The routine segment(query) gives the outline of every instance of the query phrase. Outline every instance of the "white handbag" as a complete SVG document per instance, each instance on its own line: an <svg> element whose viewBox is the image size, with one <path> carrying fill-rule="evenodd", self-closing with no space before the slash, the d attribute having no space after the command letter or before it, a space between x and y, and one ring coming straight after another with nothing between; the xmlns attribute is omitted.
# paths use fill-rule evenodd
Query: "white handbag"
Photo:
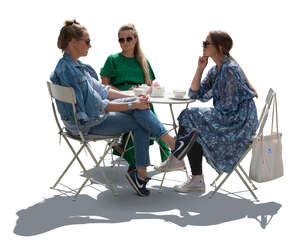
<svg viewBox="0 0 300 245"><path fill-rule="evenodd" d="M252 151L252 158L251 160L249 177L253 180L257 182L264 182L279 178L279 177L283 176L283 170L282 149L282 145L281 141L282 135L278 130L278 120L277 103L276 94L274 94L272 102L273 102L272 122L270 135L263 135L263 128L259 131L258 135L253 138ZM276 132L273 131L274 113L274 109L275 107L276 123Z"/></svg>

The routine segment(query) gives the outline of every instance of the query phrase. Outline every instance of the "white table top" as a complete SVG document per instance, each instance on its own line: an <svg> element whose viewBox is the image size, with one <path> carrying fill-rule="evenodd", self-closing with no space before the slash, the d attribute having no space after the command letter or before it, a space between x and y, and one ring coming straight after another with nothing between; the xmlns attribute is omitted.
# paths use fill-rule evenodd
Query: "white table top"
<svg viewBox="0 0 300 245"><path fill-rule="evenodd" d="M152 103L169 104L184 104L191 103L195 102L195 99L193 99L186 97L183 99L177 99L173 97L170 95L167 94L163 97L153 97L149 96L151 104Z"/></svg>
<svg viewBox="0 0 300 245"><path fill-rule="evenodd" d="M182 99L180 99L174 98L172 94L166 93L164 97L152 97L151 95L149 96L150 100L151 103L164 104L184 104L191 103L195 102L195 99L192 99L188 97L187 96ZM134 95L133 91L122 91L131 96L135 96Z"/></svg>

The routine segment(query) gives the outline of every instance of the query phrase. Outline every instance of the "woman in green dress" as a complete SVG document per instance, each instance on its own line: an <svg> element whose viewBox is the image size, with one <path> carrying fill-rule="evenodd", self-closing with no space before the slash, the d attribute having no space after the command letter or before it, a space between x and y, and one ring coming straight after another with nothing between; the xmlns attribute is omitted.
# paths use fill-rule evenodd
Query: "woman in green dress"
<svg viewBox="0 0 300 245"><path fill-rule="evenodd" d="M129 24L121 27L118 33L118 38L122 52L115 54L109 56L106 61L100 73L103 85L109 85L114 89L122 91L127 90L133 90L133 88L143 84L150 86L155 78L155 76L150 64L144 55L140 47L138 34L133 24ZM126 150L123 157L129 164L129 171L135 168L134 149ZM166 144L159 140L161 159L164 162L170 154L170 150ZM122 151L122 146L114 147L114 154L119 156ZM127 135L123 137L121 145L125 146ZM131 138L127 145L127 149L133 145ZM150 104L151 109L155 114L152 103ZM152 140L149 144L153 144Z"/></svg>

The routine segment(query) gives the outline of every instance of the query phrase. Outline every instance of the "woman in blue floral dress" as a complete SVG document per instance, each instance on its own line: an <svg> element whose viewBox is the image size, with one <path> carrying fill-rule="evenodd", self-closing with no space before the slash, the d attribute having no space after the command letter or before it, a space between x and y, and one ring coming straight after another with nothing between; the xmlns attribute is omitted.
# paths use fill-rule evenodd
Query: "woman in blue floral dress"
<svg viewBox="0 0 300 245"><path fill-rule="evenodd" d="M206 39L203 43L203 56L199 57L197 69L189 90L189 97L205 102L213 99L213 108L188 108L181 112L178 118L180 127L179 132L179 137L188 133L194 128L199 129L199 137L188 154L188 157L192 172L192 176L184 185L174 187L176 191L183 192L198 191L205 192L205 185L202 170L202 156L204 155L207 161L218 173L223 172L230 172L243 154L258 126L257 113L255 104L253 98L257 97L257 93L236 61L231 57L229 53L232 47L232 39L227 33L219 31L214 31L209 33ZM179 169L184 166L184 162L173 158L170 158L160 166L160 170L165 170L170 171ZM202 74L207 64L209 56L217 64L209 70L207 76L201 82Z"/></svg>

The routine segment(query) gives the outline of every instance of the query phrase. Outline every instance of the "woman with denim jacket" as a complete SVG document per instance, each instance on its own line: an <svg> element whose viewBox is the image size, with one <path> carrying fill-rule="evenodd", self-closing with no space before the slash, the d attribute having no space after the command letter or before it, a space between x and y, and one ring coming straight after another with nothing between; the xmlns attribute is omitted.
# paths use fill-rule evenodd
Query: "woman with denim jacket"
<svg viewBox="0 0 300 245"><path fill-rule="evenodd" d="M133 24L126 24L121 27L118 32L118 40L122 51L119 53L110 55L107 59L100 73L103 85L109 85L114 89L122 91L131 90L135 87L145 83L150 87L155 77L154 73L150 64L143 53L140 44L140 39L137 30ZM127 144L127 148L123 156L124 159L128 162L129 166L128 170L134 169L135 167L134 149L130 149L133 143L130 138ZM165 161L170 154L170 149L165 143L160 140L158 142L162 161ZM128 135L124 135L121 144L115 146L114 154L119 155L122 153ZM153 105L150 102L150 109L155 114ZM154 141L150 141L151 146Z"/></svg>
<svg viewBox="0 0 300 245"><path fill-rule="evenodd" d="M76 107L80 130L85 134L108 135L118 135L126 132L133 131L134 135L134 141L136 165L136 169L126 173L126 177L138 195L143 196L149 195L150 191L146 187L148 180L146 167L149 165L149 137L152 135L166 143L173 151L173 155L179 159L183 158L195 140L198 132L195 130L187 136L176 140L168 134L166 129L153 113L149 109L149 98L144 95L137 97L131 97L119 91L113 89L109 86L102 85L98 80L97 74L92 67L79 61L80 57L87 56L88 51L91 46L89 35L87 29L74 20L72 21L66 21L60 32L57 45L63 52L63 56L59 61L55 69L50 78L53 83L64 86L69 86L74 89L76 97ZM66 127L72 134L77 135L78 133L72 113L72 105L56 101L59 113Z"/></svg>

